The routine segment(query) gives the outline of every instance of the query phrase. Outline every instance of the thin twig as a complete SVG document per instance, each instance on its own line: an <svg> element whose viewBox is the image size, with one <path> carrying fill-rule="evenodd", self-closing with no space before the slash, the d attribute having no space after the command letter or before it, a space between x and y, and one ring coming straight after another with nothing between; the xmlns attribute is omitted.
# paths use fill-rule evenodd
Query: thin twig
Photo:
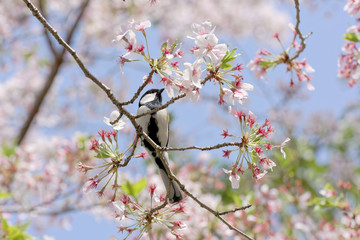
<svg viewBox="0 0 360 240"><path fill-rule="evenodd" d="M55 48L53 44L48 31L44 28L44 32L45 36L48 46L54 57L54 59L58 58L58 53ZM40 0L39 3L39 8L40 10L43 14L45 18L47 17L46 14L46 12L44 4L44 0Z"/></svg>
<svg viewBox="0 0 360 240"><path fill-rule="evenodd" d="M123 167L127 166L129 162L133 156L137 147L137 144L140 137L138 136L140 135L136 135L135 141L134 141L131 152L127 157L122 164L119 164L119 167Z"/></svg>
<svg viewBox="0 0 360 240"><path fill-rule="evenodd" d="M170 179L170 181L174 181L178 183L179 186L182 190L185 193L191 198L201 207L205 209L211 213L226 225L228 226L228 228L238 233L247 239L252 240L254 239L252 238L242 231L235 227L224 219L219 212L213 209L207 205L202 202L190 192L185 188L185 187L176 177L171 171L165 160L163 156L163 154L159 154L160 152L161 147L156 144L148 135L144 133L143 136L155 149L158 153L168 175ZM159 209L161 208L160 206Z"/></svg>
<svg viewBox="0 0 360 240"><path fill-rule="evenodd" d="M142 85L139 87L137 91L134 95L129 101L120 103L121 105L125 105L132 104L139 96L142 91L148 84L152 79L152 77L155 72L155 70L152 70L149 74L146 80L147 81L144 81Z"/></svg>
<svg viewBox="0 0 360 240"><path fill-rule="evenodd" d="M135 116L135 120L136 119L143 116L147 115L152 114L166 108L170 105L174 103L176 101L180 99L185 97L186 95L186 93L182 93L178 95L174 97L173 97L167 102L161 106L157 108L152 110ZM217 67L217 71L216 71L212 73L203 80L201 82L202 86L203 85L208 81L213 78L216 74L216 73L219 69Z"/></svg>
<svg viewBox="0 0 360 240"><path fill-rule="evenodd" d="M242 142L227 142L219 144L218 144L211 146L204 147L192 146L179 148L173 147L161 147L160 151L184 151L193 149L196 150L204 151L208 151L225 147L232 146L236 146L240 147L242 146Z"/></svg>
<svg viewBox="0 0 360 240"><path fill-rule="evenodd" d="M171 104L175 102L175 101L180 99L186 96L185 92L180 94L172 98L167 102L163 105L162 106L147 112L135 116L135 119L146 115L152 114L166 108Z"/></svg>
<svg viewBox="0 0 360 240"><path fill-rule="evenodd" d="M233 213L239 211L244 210L251 207L252 205L250 204L239 208L235 208L231 210L220 212L219 211L219 215L225 215L231 213Z"/></svg>
<svg viewBox="0 0 360 240"><path fill-rule="evenodd" d="M202 202L190 192L186 189L184 185L172 174L171 174L168 176L178 183L181 189L201 207L205 209L212 214L226 225L228 226L228 228L238 233L247 239L252 240L254 239L252 238L242 231L235 227L223 218L221 212L216 211L207 205Z"/></svg>
<svg viewBox="0 0 360 240"><path fill-rule="evenodd" d="M140 127L136 122L134 116L124 109L120 102L116 99L111 90L106 85L102 83L93 75L90 72L85 66L76 53L76 51L71 48L70 45L63 40L52 26L45 19L31 2L30 0L23 0L36 18L41 22L46 29L48 29L58 42L61 45L70 53L85 75L104 91L112 102L118 107L121 112L129 118L136 130L138 136L141 136L147 140L156 150L159 153L161 161L164 163L165 169L168 174L170 179L176 181L179 185L182 190L197 203L201 207L207 210L220 220L232 230L238 233L247 239L252 240L252 238L240 230L233 226L231 224L221 217L220 213L214 210L202 202L187 190L183 184L178 180L170 170L162 154L160 155L161 147L156 144L149 136L142 131ZM173 98L169 102L164 108L176 100L186 96L185 92ZM210 76L203 80L204 83L214 76Z"/></svg>
<svg viewBox="0 0 360 240"><path fill-rule="evenodd" d="M302 35L302 33L299 28L300 22L300 13L299 0L294 0L296 12L296 23L295 30L301 41L301 49L298 51L296 53L289 61L291 62L292 61L298 57L299 57L300 53L304 51L306 46L305 40L313 33L311 32L309 33L305 36Z"/></svg>

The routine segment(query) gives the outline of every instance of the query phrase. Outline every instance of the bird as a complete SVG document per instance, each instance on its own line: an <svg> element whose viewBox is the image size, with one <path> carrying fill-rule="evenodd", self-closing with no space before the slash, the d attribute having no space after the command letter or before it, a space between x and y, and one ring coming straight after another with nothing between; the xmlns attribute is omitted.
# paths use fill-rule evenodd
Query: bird
<svg viewBox="0 0 360 240"><path fill-rule="evenodd" d="M169 140L169 114L165 108L156 112L140 117L136 120L144 132L151 138L153 142L162 147L167 147ZM142 144L148 152L150 158L154 161L158 168L167 192L168 192L169 199L170 203L175 203L180 202L183 198L180 188L177 182L171 180L168 174L164 165L155 149L146 139L142 138ZM145 92L140 99L137 114L138 115L145 113L162 106L162 95L161 95L164 90L164 88L160 89L151 89ZM167 152L161 152L162 156L165 161L165 164L169 165L169 158Z"/></svg>

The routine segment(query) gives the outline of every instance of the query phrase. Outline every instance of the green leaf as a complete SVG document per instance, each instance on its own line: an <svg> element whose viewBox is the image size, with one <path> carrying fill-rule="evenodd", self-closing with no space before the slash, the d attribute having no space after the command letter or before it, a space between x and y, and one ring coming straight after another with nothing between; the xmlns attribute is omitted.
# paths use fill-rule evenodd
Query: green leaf
<svg viewBox="0 0 360 240"><path fill-rule="evenodd" d="M229 63L225 63L223 62L220 67L222 68L220 69L227 70L232 68L232 65Z"/></svg>
<svg viewBox="0 0 360 240"><path fill-rule="evenodd" d="M273 67L275 67L277 65L275 61L271 60L266 61L266 60L259 62L259 66L262 67L266 68L267 69Z"/></svg>
<svg viewBox="0 0 360 240"><path fill-rule="evenodd" d="M86 142L87 138L84 136L80 136L82 135L78 136L76 140L77 140L78 144L77 145L79 150L84 151L86 150Z"/></svg>
<svg viewBox="0 0 360 240"><path fill-rule="evenodd" d="M16 145L14 144L9 144L5 142L2 147L1 149L1 153L2 155L7 157L14 156L16 152Z"/></svg>
<svg viewBox="0 0 360 240"><path fill-rule="evenodd" d="M168 44L168 41L164 42L161 46L160 49L166 48Z"/></svg>
<svg viewBox="0 0 360 240"><path fill-rule="evenodd" d="M334 187L329 183L327 183L324 188L324 190L330 190L330 191L334 190Z"/></svg>
<svg viewBox="0 0 360 240"><path fill-rule="evenodd" d="M356 33L345 33L347 34L343 34L345 35L344 39L352 42L360 42L360 39L358 34Z"/></svg>
<svg viewBox="0 0 360 240"><path fill-rule="evenodd" d="M171 48L173 51L174 49L177 45L177 41L173 41L175 42L171 45L170 49Z"/></svg>
<svg viewBox="0 0 360 240"><path fill-rule="evenodd" d="M26 230L30 223L29 222L21 225L15 226L10 226L4 218L2 216L2 233L0 233L0 236L4 237L5 235L5 240L22 240L31 239L31 237L25 233ZM6 236L5 234L6 232Z"/></svg>
<svg viewBox="0 0 360 240"><path fill-rule="evenodd" d="M3 230L8 231L9 226L6 220L7 219L5 219L2 217L1 216L2 220L2 226Z"/></svg>
<svg viewBox="0 0 360 240"><path fill-rule="evenodd" d="M221 61L222 63L222 65L230 62L236 59L240 54L236 54L235 56L235 53L237 49L235 48L230 51L227 51L227 52ZM223 67L220 68L224 69Z"/></svg>
<svg viewBox="0 0 360 240"><path fill-rule="evenodd" d="M9 193L0 193L0 199L12 198L10 197L13 196Z"/></svg>
<svg viewBox="0 0 360 240"><path fill-rule="evenodd" d="M125 193L134 197L137 198L137 197L141 191L145 188L147 183L146 178L142 178L141 180L133 184L131 184L127 179L126 183L122 185L122 188Z"/></svg>
<svg viewBox="0 0 360 240"><path fill-rule="evenodd" d="M110 154L109 154L106 152L98 152L96 156L94 157L101 159L110 158Z"/></svg>

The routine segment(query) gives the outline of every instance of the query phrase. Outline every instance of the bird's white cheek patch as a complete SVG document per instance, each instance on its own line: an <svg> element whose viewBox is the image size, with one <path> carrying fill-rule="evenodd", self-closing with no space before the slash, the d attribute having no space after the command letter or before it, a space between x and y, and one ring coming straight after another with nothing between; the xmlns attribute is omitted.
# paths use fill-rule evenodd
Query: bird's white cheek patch
<svg viewBox="0 0 360 240"><path fill-rule="evenodd" d="M156 95L156 93L151 93L153 94L148 94L143 97L140 102L140 104L144 105L143 104L153 101L154 99L155 101Z"/></svg>

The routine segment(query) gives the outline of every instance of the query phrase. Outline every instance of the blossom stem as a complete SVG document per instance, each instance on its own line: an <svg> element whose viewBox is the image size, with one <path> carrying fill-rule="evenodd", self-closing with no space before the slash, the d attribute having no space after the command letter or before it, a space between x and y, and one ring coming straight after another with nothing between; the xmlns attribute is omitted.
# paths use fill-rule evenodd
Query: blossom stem
<svg viewBox="0 0 360 240"><path fill-rule="evenodd" d="M151 59L149 51L149 49L147 37L145 32L143 30L143 35L145 39L146 45L148 56L149 59Z"/></svg>

